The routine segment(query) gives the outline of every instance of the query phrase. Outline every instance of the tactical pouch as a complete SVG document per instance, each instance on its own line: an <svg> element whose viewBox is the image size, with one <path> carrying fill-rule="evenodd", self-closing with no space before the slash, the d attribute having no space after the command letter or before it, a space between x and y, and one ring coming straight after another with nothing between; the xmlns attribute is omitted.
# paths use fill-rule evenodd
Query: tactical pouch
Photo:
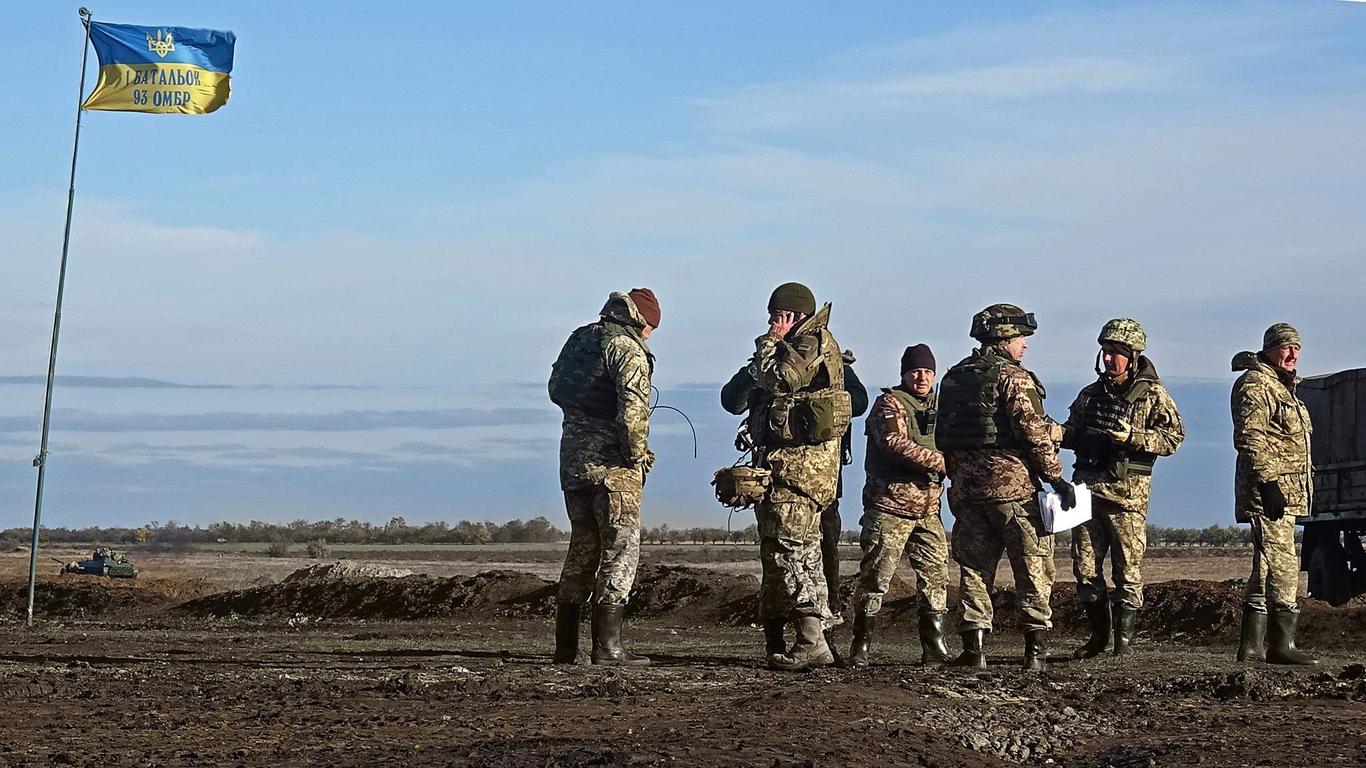
<svg viewBox="0 0 1366 768"><path fill-rule="evenodd" d="M845 390L824 390L799 399L792 408L789 421L798 440L808 444L818 444L841 438L848 430L852 420L852 405L850 395Z"/></svg>
<svg viewBox="0 0 1366 768"><path fill-rule="evenodd" d="M771 472L767 469L745 466L730 466L717 471L712 482L718 501L726 507L741 508L754 505L762 501L771 484Z"/></svg>

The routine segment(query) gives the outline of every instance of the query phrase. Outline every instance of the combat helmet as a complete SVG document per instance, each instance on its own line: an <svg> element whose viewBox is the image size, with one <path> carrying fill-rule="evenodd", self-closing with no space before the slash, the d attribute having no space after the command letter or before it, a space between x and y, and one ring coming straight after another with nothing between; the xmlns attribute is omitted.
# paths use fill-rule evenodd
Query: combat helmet
<svg viewBox="0 0 1366 768"><path fill-rule="evenodd" d="M1013 304L999 303L987 307L973 316L970 336L978 341L985 342L1003 341L1022 336L1032 335L1038 327L1034 315Z"/></svg>
<svg viewBox="0 0 1366 768"><path fill-rule="evenodd" d="M1105 323L1098 337L1097 342L1102 345L1108 343L1120 345L1129 348L1135 357L1146 349L1146 333L1138 322L1129 318L1116 318Z"/></svg>

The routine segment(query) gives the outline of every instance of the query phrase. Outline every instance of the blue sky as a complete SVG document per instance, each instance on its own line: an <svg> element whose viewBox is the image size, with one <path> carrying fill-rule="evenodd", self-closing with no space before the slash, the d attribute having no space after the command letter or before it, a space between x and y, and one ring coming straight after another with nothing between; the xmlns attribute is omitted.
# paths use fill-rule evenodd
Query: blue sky
<svg viewBox="0 0 1366 768"><path fill-rule="evenodd" d="M1159 470L1154 519L1204 524L1229 518L1228 359L1274 321L1291 320L1306 334L1305 372L1362 366L1366 175L1366 4L1302 0L1283 3L865 3L853 11L816 4L444 4L112 2L92 8L99 20L233 29L238 38L232 102L206 118L92 112L85 119L59 373L89 378L59 385L47 520L53 524L329 516L416 519L561 515L554 485L554 415L541 386L566 332L591 318L609 290L650 284L662 300L658 384L702 425L703 459L692 462L690 441L662 416L648 516L672 522L714 522L706 479L728 457L731 421L714 407L713 388L747 357L773 284L799 278L835 304L834 329L869 383L891 384L901 347L927 340L945 366L968 351L968 317L984 304L1008 299L1037 312L1042 327L1027 359L1049 385L1056 415L1090 374L1096 329L1110 316L1133 315L1148 327L1158 369L1189 392L1190 446ZM23 525L30 513L41 391L61 230L81 33L73 7L34 3L12 10L4 47L0 223L7 263L0 297L0 525ZM202 388L128 385L131 376Z"/></svg>

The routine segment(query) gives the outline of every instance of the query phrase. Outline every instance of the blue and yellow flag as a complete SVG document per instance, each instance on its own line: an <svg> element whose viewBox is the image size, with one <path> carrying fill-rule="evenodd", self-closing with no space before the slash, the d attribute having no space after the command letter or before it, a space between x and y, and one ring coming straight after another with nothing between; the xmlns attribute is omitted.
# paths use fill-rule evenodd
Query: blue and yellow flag
<svg viewBox="0 0 1366 768"><path fill-rule="evenodd" d="M175 27L153 27L91 22L90 39L99 60L100 78L94 90L82 105L82 109L160 113L201 114L212 113L228 101L235 40L233 32Z"/></svg>

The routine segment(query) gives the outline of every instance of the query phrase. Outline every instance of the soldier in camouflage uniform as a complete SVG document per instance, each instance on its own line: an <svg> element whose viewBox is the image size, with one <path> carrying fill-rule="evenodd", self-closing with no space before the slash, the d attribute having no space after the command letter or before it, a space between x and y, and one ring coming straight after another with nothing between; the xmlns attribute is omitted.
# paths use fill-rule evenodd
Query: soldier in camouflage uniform
<svg viewBox="0 0 1366 768"><path fill-rule="evenodd" d="M1184 428L1175 404L1162 383L1152 362L1144 354L1147 334L1133 319L1119 318L1106 322L1097 339L1101 346L1096 365L1099 380L1083 388L1071 406L1062 444L1076 453L1072 482L1087 484L1093 495L1092 519L1072 530L1072 556L1078 596L1089 618L1092 636L1074 655L1078 658L1089 658L1104 652L1113 630L1114 655L1126 655L1136 632L1136 616L1143 603L1141 565L1146 546L1146 525L1153 467L1157 457L1172 455L1184 439ZM1109 596L1114 605L1108 605L1103 566L1108 552L1115 589Z"/></svg>
<svg viewBox="0 0 1366 768"><path fill-rule="evenodd" d="M827 586L830 610L833 615L838 615L843 611L839 599L839 541L843 528L839 505L843 493L842 466L852 463L851 431L846 431L841 444L841 469L834 501L821 512L820 523L822 564ZM745 414L762 394L756 385L751 372L752 360L736 372L722 389L721 404L726 411L734 415ZM869 406L868 393L852 367L856 357L849 349L842 352L844 387L850 398L852 418L862 416ZM786 649L784 633L787 618L777 618L764 623L767 654L780 654ZM842 663L832 640L832 629L825 629L825 637L837 664Z"/></svg>
<svg viewBox="0 0 1366 768"><path fill-rule="evenodd" d="M757 339L748 372L756 387L750 399L748 433L754 445L755 464L772 472L769 492L755 509L760 535L761 580L760 617L767 628L791 620L796 626L796 639L789 650L767 655L771 668L797 670L834 662L823 632L840 621L831 611L820 549L820 516L835 500L841 463L840 444L850 420L850 398L844 390L842 352L828 328L830 304L817 309L814 294L804 284L788 283L776 288L769 301L769 331ZM772 651L772 633L766 633L766 651Z"/></svg>
<svg viewBox="0 0 1366 768"><path fill-rule="evenodd" d="M1300 380L1296 373L1301 344L1300 334L1289 324L1277 323L1265 331L1261 353L1241 352L1232 359L1233 370L1243 372L1232 388L1233 443L1237 452L1235 487L1235 509L1237 521L1250 523L1254 547L1252 570L1247 586L1237 660L1265 660L1272 663L1305 665L1318 663L1295 647L1299 562L1294 543L1296 518L1310 514L1312 493L1311 422L1307 409L1295 393Z"/></svg>
<svg viewBox="0 0 1366 768"><path fill-rule="evenodd" d="M578 328L568 339L554 365L549 383L550 398L564 411L560 455L560 477L571 527L571 539L560 581L556 618L556 663L574 663L577 656L581 610L592 596L592 664L617 665L648 665L649 659L627 652L621 641L622 622L639 560L641 500L645 474L653 467L654 455L648 446L649 410L653 357L645 343L660 321L659 305L652 291L642 288L626 293L612 293L595 323Z"/></svg>
<svg viewBox="0 0 1366 768"><path fill-rule="evenodd" d="M867 442L861 542L863 553L855 599L857 606L850 663L854 667L868 666L876 618L904 551L918 576L919 633L922 645L922 663L943 663L950 657L944 643L943 626L947 598L948 552L946 536L940 517L940 500L945 468L943 455L934 447L935 406L933 392L936 365L931 349L922 343L905 349L901 363L902 382L897 388L883 389L866 421Z"/></svg>
<svg viewBox="0 0 1366 768"><path fill-rule="evenodd" d="M973 317L971 335L983 345L947 372L940 388L936 443L944 455L951 484L948 496L955 522L952 533L952 552L961 569L960 593L963 652L951 663L955 666L986 667L983 640L992 627L991 589L1003 550L1009 558L1014 574L1025 637L1024 669L1043 670L1047 657L1047 632L1051 627L1050 599L1053 577L1053 537L1045 530L1036 496L1040 478L1060 494L1067 509L1075 505L1075 491L1063 478L1057 452L1061 429L1048 419L1043 407L1045 391L1035 376L1020 365L1029 337L1037 328L1034 317L1013 304L994 304Z"/></svg>

